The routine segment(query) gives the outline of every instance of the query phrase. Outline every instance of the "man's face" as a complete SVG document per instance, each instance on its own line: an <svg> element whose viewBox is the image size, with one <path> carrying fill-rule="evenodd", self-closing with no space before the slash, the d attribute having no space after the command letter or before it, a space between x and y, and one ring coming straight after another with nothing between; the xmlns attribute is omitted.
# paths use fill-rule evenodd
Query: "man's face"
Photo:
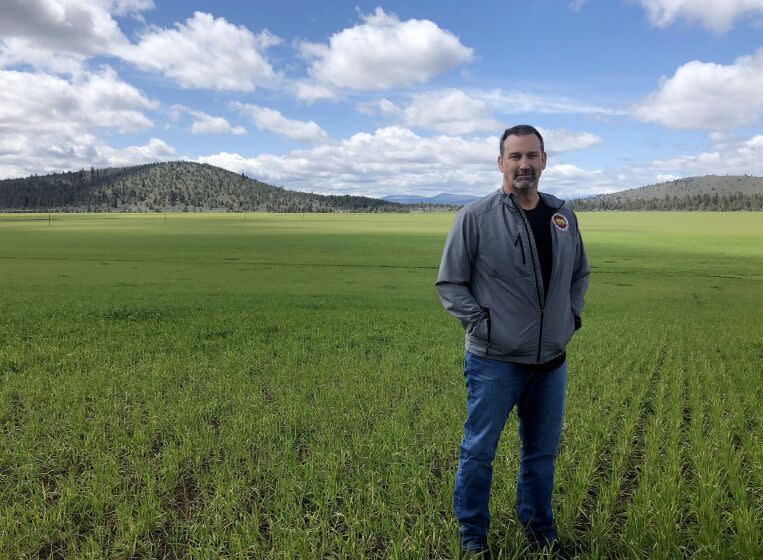
<svg viewBox="0 0 763 560"><path fill-rule="evenodd" d="M528 192L537 189L540 176L546 165L546 154L541 151L540 141L534 133L529 135L510 135L505 139L503 156L499 156L498 161L499 168L503 175L503 186L505 191Z"/></svg>

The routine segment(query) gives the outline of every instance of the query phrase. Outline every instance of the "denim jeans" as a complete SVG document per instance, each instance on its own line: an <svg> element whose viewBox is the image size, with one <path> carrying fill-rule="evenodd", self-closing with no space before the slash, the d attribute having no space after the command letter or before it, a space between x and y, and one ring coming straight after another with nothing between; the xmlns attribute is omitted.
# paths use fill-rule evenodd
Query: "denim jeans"
<svg viewBox="0 0 763 560"><path fill-rule="evenodd" d="M454 491L454 504L455 514L460 524L460 540L464 550L485 547L490 520L488 503L492 478L492 465L500 435L511 410L517 404L520 441L520 461L516 492L516 504L518 517L529 539L541 543L557 539L551 503L555 461L560 441L566 388L566 363L549 372L533 372L521 365L482 358L467 352L464 371L467 389L467 412Z"/></svg>

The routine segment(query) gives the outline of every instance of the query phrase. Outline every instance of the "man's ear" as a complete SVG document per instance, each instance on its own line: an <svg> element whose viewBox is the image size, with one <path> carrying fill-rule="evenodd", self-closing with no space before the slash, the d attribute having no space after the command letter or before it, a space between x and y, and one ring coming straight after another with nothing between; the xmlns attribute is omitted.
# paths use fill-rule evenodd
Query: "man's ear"
<svg viewBox="0 0 763 560"><path fill-rule="evenodd" d="M542 170L545 170L547 161L547 156L545 152L543 152L542 155Z"/></svg>
<svg viewBox="0 0 763 560"><path fill-rule="evenodd" d="M503 172L503 160L502 156L499 155L497 159L497 161L498 167L501 172Z"/></svg>

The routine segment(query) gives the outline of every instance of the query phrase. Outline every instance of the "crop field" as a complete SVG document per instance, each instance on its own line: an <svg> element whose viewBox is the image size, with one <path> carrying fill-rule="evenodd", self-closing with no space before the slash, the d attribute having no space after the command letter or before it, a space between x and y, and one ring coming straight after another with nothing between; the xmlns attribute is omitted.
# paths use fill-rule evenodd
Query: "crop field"
<svg viewBox="0 0 763 560"><path fill-rule="evenodd" d="M395 559L458 558L457 526L452 514L452 489L465 410L462 330L441 308L434 286L442 248L453 214L365 215L176 214L172 215L20 215L0 214L0 558ZM592 272L583 324L569 347L568 397L554 496L560 538L575 546L580 558L763 558L763 216L759 213L592 213L579 215ZM495 460L490 541L494 558L522 558L524 542L513 511L518 449L515 414L511 415Z"/></svg>

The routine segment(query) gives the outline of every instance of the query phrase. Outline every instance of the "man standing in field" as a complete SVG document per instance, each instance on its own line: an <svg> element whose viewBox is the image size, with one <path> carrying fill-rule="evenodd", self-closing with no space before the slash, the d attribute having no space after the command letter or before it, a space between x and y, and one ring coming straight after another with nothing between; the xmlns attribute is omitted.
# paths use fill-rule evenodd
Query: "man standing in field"
<svg viewBox="0 0 763 560"><path fill-rule="evenodd" d="M454 491L454 510L460 525L460 543L466 555L475 555L487 550L487 535L490 519L488 503L492 477L492 464L502 429L512 408L517 405L520 437L520 462L516 490L517 512L532 550L550 549L562 556L566 555L557 538L551 504L555 460L560 441L566 388L566 345L580 325L589 270L575 214L562 200L538 191L538 183L547 161L542 135L532 126L521 125L507 129L501 137L498 165L503 177L502 188L459 211L446 241L436 285L445 309L460 320L466 334L465 372L467 391L467 412Z"/></svg>

